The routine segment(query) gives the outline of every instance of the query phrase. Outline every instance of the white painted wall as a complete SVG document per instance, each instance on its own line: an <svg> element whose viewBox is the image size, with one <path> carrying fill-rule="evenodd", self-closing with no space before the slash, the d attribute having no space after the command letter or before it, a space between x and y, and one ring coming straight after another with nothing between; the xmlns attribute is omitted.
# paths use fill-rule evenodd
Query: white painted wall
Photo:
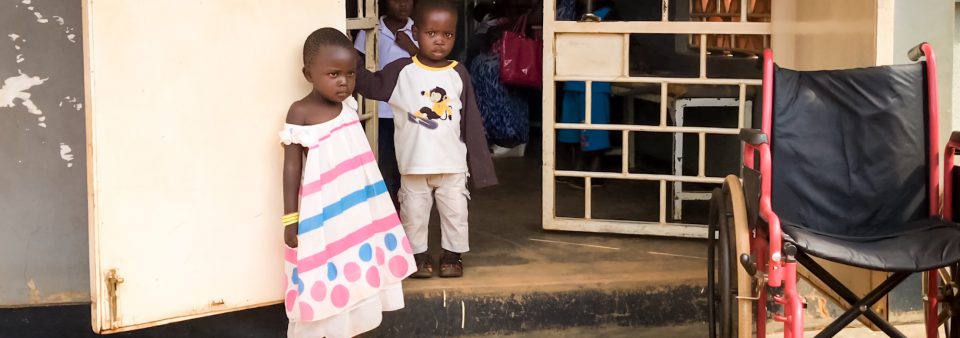
<svg viewBox="0 0 960 338"><path fill-rule="evenodd" d="M111 330L105 273L115 268L125 280L118 289L119 325L127 329L280 301L283 290L281 208L281 149L278 136L288 105L310 91L301 74L303 41L312 30L325 26L345 27L343 0L209 0L205 1L171 0L101 1L85 0L85 55L87 59L87 107L91 225L91 291L94 296L94 330Z"/></svg>

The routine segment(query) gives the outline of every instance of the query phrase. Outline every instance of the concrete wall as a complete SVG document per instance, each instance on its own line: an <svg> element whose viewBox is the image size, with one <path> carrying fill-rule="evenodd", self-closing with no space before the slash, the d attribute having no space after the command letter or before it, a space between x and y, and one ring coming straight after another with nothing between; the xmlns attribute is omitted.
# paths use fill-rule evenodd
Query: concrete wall
<svg viewBox="0 0 960 338"><path fill-rule="evenodd" d="M838 69L871 66L877 64L877 39L878 9L891 0L779 0L774 2L772 9L773 32L771 45L776 63L784 67L801 70Z"/></svg>
<svg viewBox="0 0 960 338"><path fill-rule="evenodd" d="M906 51L921 42L929 42L934 48L937 58L939 89L938 93L941 124L941 143L945 144L951 130L960 129L960 116L953 116L953 75L954 53L953 46L955 26L955 2L947 0L896 0L894 13L892 63L896 64L909 62L906 56Z"/></svg>
<svg viewBox="0 0 960 338"><path fill-rule="evenodd" d="M85 160L83 64L81 33L81 1L66 1L11 0L0 3L0 124L0 307L47 303L89 302L87 239L87 216Z"/></svg>

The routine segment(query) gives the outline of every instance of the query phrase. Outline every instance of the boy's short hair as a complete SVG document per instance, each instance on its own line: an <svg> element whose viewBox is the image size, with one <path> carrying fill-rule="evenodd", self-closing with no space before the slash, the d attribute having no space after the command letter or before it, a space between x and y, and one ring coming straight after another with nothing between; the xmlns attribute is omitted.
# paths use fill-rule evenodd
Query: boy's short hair
<svg viewBox="0 0 960 338"><path fill-rule="evenodd" d="M304 65L309 65L312 60L319 52L321 48L333 46L345 48L353 50L353 44L349 38L343 33L335 28L325 27L316 30L309 35L304 43L303 50L303 59Z"/></svg>
<svg viewBox="0 0 960 338"><path fill-rule="evenodd" d="M415 25L419 24L429 12L440 10L450 12L454 17L458 17L458 12L456 6L445 0L418 0L414 8L412 16L414 20Z"/></svg>

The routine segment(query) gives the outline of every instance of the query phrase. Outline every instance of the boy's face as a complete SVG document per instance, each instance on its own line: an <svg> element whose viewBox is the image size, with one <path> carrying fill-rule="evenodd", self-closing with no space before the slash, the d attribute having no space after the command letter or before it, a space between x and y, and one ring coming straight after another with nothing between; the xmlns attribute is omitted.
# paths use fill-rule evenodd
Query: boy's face
<svg viewBox="0 0 960 338"><path fill-rule="evenodd" d="M395 20L402 21L406 21L409 17L411 13L413 6L413 0L387 0L388 9L387 7L389 17Z"/></svg>
<svg viewBox="0 0 960 338"><path fill-rule="evenodd" d="M305 65L303 71L306 78L313 86L314 90L325 99L334 102L341 102L353 94L356 80L355 76L357 61L356 51L338 46L326 46L321 48L313 58L309 65Z"/></svg>
<svg viewBox="0 0 960 338"><path fill-rule="evenodd" d="M454 46L456 36L457 18L457 14L444 10L433 10L424 14L422 22L416 22L413 32L419 44L420 55L433 61L440 61L445 60L452 50Z"/></svg>

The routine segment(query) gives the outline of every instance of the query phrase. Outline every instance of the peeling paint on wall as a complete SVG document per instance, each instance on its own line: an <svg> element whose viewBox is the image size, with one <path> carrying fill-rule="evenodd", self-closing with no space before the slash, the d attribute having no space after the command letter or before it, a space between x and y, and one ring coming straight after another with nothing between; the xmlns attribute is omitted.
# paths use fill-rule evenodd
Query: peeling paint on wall
<svg viewBox="0 0 960 338"><path fill-rule="evenodd" d="M67 162L67 167L72 167L72 162L74 157L71 153L72 150L69 145L63 144L65 143L60 143L60 155L63 160Z"/></svg>
<svg viewBox="0 0 960 338"><path fill-rule="evenodd" d="M45 23L49 22L49 20L43 17L43 15L39 12L34 12L34 14L37 18L37 22L41 23ZM33 6L28 9L33 10Z"/></svg>
<svg viewBox="0 0 960 338"><path fill-rule="evenodd" d="M32 278L27 282L27 286L29 290L29 292L31 303L36 304L40 303L40 291L37 287L35 282Z"/></svg>
<svg viewBox="0 0 960 338"><path fill-rule="evenodd" d="M14 107L17 99L26 108L28 112L35 115L42 115L42 112L30 98L31 94L26 91L33 87L42 84L48 80L48 78L41 79L39 76L31 76L21 73L17 76L7 78L0 89L0 107Z"/></svg>
<svg viewBox="0 0 960 338"><path fill-rule="evenodd" d="M66 25L66 20L61 16L57 15L53 15L52 18L57 22L59 26L66 26L66 28L64 32L66 39L72 43L76 43L76 39L75 28L67 26ZM35 6L29 6L25 8L32 13L35 18L36 22L43 24L49 23L50 19L46 18ZM33 3L30 1L24 1L21 3L28 5ZM19 50L21 46L16 46L16 49ZM15 8L19 8L19 5L15 5Z"/></svg>

